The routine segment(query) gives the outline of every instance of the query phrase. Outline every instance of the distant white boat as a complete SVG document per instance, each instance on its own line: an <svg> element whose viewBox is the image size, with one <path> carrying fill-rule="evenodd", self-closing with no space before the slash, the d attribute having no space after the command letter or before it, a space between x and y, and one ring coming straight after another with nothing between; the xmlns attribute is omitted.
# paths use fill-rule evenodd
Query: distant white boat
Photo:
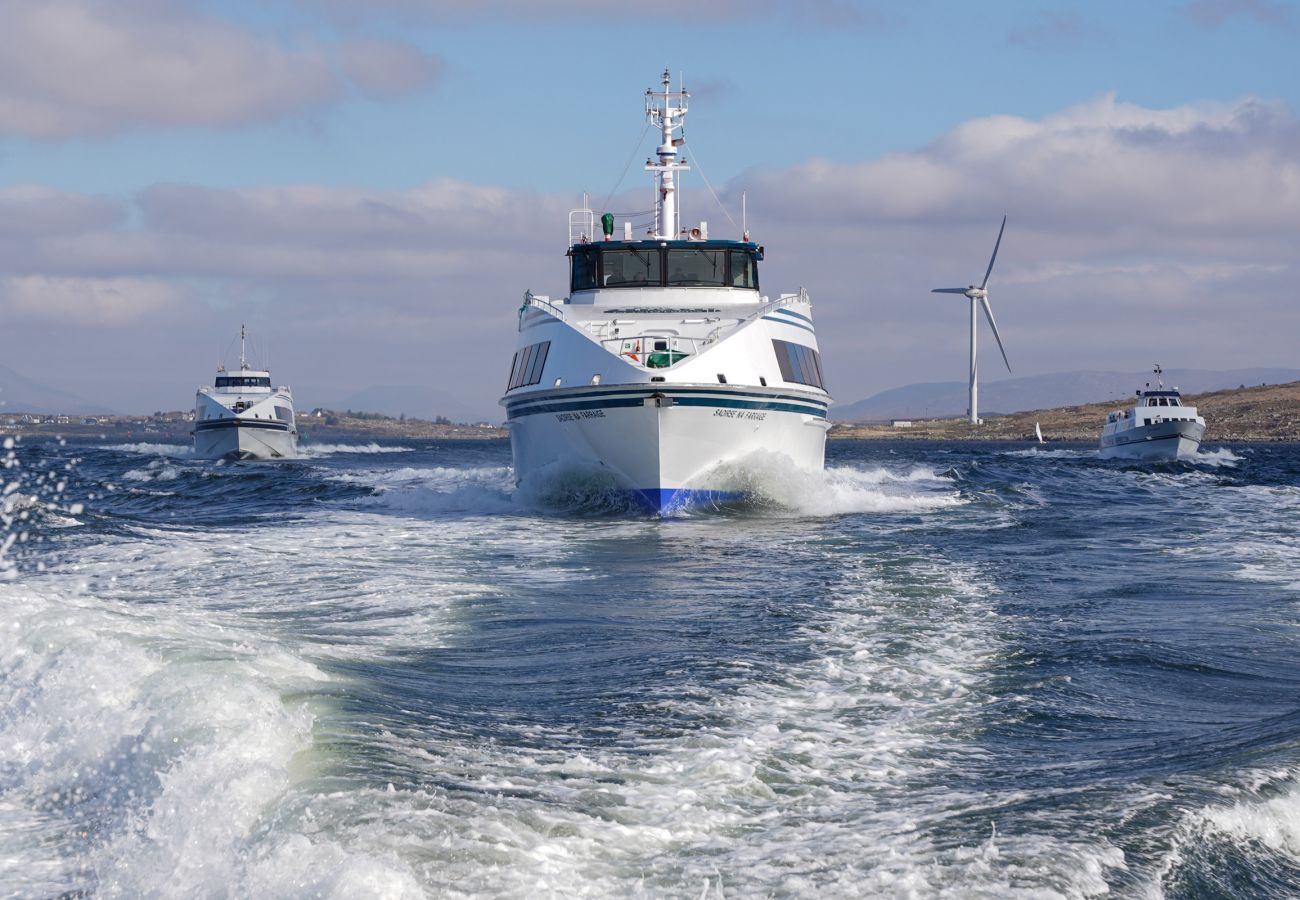
<svg viewBox="0 0 1300 900"><path fill-rule="evenodd" d="M1036 420L1035 427L1035 433L1039 444L1044 444L1045 442L1039 423Z"/></svg>
<svg viewBox="0 0 1300 900"><path fill-rule="evenodd" d="M1195 407L1183 405L1178 388L1165 389L1161 380L1162 370L1158 364L1154 369L1158 386L1153 390L1149 384L1136 392L1136 399L1132 407L1109 414L1100 439L1099 449L1101 458L1121 458L1159 460L1170 460L1196 454L1205 430L1205 420L1198 415Z"/></svg>
<svg viewBox="0 0 1300 900"><path fill-rule="evenodd" d="M213 386L200 387L196 395L194 430L194 453L198 458L215 459L264 460L297 457L297 433L291 389L286 386L272 387L269 370L250 368L245 353L245 331L241 325L240 366L238 372L228 372L223 365L218 369Z"/></svg>

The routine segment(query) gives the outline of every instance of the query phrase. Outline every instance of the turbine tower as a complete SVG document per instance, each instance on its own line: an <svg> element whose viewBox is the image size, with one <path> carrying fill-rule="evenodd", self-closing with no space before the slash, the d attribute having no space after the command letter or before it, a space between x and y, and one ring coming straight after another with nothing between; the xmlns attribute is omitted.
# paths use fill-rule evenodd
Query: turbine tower
<svg viewBox="0 0 1300 900"><path fill-rule="evenodd" d="M1011 368L1001 341L988 298L987 285L998 251L1006 223L1006 216L1004 215L995 246L983 280L978 287L971 285L966 288L949 288L933 289L932 293L947 293L966 295L970 302L970 359L968 416L971 424L975 425L979 424L978 411L977 356L977 316L976 301L982 306L1010 374Z"/></svg>

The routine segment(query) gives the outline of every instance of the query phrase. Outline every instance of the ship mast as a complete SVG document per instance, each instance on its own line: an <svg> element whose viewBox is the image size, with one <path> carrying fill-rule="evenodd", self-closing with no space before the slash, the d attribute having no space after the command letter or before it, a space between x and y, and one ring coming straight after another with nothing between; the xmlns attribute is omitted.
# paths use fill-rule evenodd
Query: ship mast
<svg viewBox="0 0 1300 900"><path fill-rule="evenodd" d="M248 369L245 352L245 326L241 322L241 334L240 338L241 342L241 348L240 369L243 371Z"/></svg>
<svg viewBox="0 0 1300 900"><path fill-rule="evenodd" d="M683 120L687 111L689 94L684 90L670 92L670 72L665 68L662 80L662 93L646 90L646 110L648 118L661 131L661 143L657 150L658 163L647 160L645 170L656 174L657 187L655 207L654 239L675 239L679 232L678 211L674 173L689 171L689 165L677 160L677 145L684 141L684 136L674 139L673 133L683 129Z"/></svg>

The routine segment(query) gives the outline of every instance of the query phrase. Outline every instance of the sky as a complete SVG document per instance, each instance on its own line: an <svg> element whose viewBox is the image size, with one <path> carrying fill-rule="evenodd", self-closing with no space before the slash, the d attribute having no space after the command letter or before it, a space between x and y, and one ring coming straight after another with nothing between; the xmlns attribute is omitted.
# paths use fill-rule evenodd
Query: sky
<svg viewBox="0 0 1300 900"><path fill-rule="evenodd" d="M667 66L692 94L685 134L694 168L682 185L682 222L708 220L712 236L739 237L740 194L747 195L751 236L766 247L763 293L810 290L829 390L843 404L910 382L965 380L968 331L965 299L928 291L980 281L1003 215L1009 220L989 293L1015 376L1067 371L1300 366L1300 78L1293 48L1300 37L1300 4L1278 0L912 2L729 0L672 7L601 0L0 0L0 363L31 379L125 412L188 408L245 322L302 408L338 402L372 386L403 385L447 392L464 411L498 421L522 293L566 294L567 214L588 192L597 211L650 207L643 95ZM981 379L1006 377L988 330L981 332Z"/></svg>

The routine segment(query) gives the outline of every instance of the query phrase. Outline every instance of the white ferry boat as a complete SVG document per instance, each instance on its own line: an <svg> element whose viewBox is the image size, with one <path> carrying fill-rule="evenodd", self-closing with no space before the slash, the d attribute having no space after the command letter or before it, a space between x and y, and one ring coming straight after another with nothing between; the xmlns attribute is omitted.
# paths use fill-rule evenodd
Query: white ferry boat
<svg viewBox="0 0 1300 900"><path fill-rule="evenodd" d="M823 468L828 403L808 294L803 289L771 298L760 293L759 266L765 251L742 229L741 241L710 237L706 221L687 229L680 224L675 177L690 167L677 159L689 94L672 90L665 71L661 91L646 91L646 114L662 136L655 160L645 163L655 182L653 222L640 236L626 216L617 240L615 214L601 215L603 241L595 238L596 213L587 207L570 213L569 246L570 294L559 301L527 292L518 317L518 340L502 405L507 409L516 477L522 482L575 468L601 473L655 511L664 512L693 501L726 499L742 493L719 467L763 451L781 455L785 464L809 471Z"/></svg>
<svg viewBox="0 0 1300 900"><path fill-rule="evenodd" d="M297 457L297 433L291 389L286 386L272 387L269 370L250 368L245 351L245 331L241 325L240 342L240 366L237 372L227 371L224 365L218 368L214 385L201 387L196 394L194 429L194 452L196 457L210 459L263 460Z"/></svg>
<svg viewBox="0 0 1300 900"><path fill-rule="evenodd" d="M1100 439L1100 457L1105 458L1125 458L1151 460L1170 460L1196 453L1205 431L1205 420L1198 415L1195 407L1183 405L1178 388L1164 389L1161 366L1154 368L1158 386L1153 390L1149 384L1137 391L1134 405L1128 409L1110 412Z"/></svg>

